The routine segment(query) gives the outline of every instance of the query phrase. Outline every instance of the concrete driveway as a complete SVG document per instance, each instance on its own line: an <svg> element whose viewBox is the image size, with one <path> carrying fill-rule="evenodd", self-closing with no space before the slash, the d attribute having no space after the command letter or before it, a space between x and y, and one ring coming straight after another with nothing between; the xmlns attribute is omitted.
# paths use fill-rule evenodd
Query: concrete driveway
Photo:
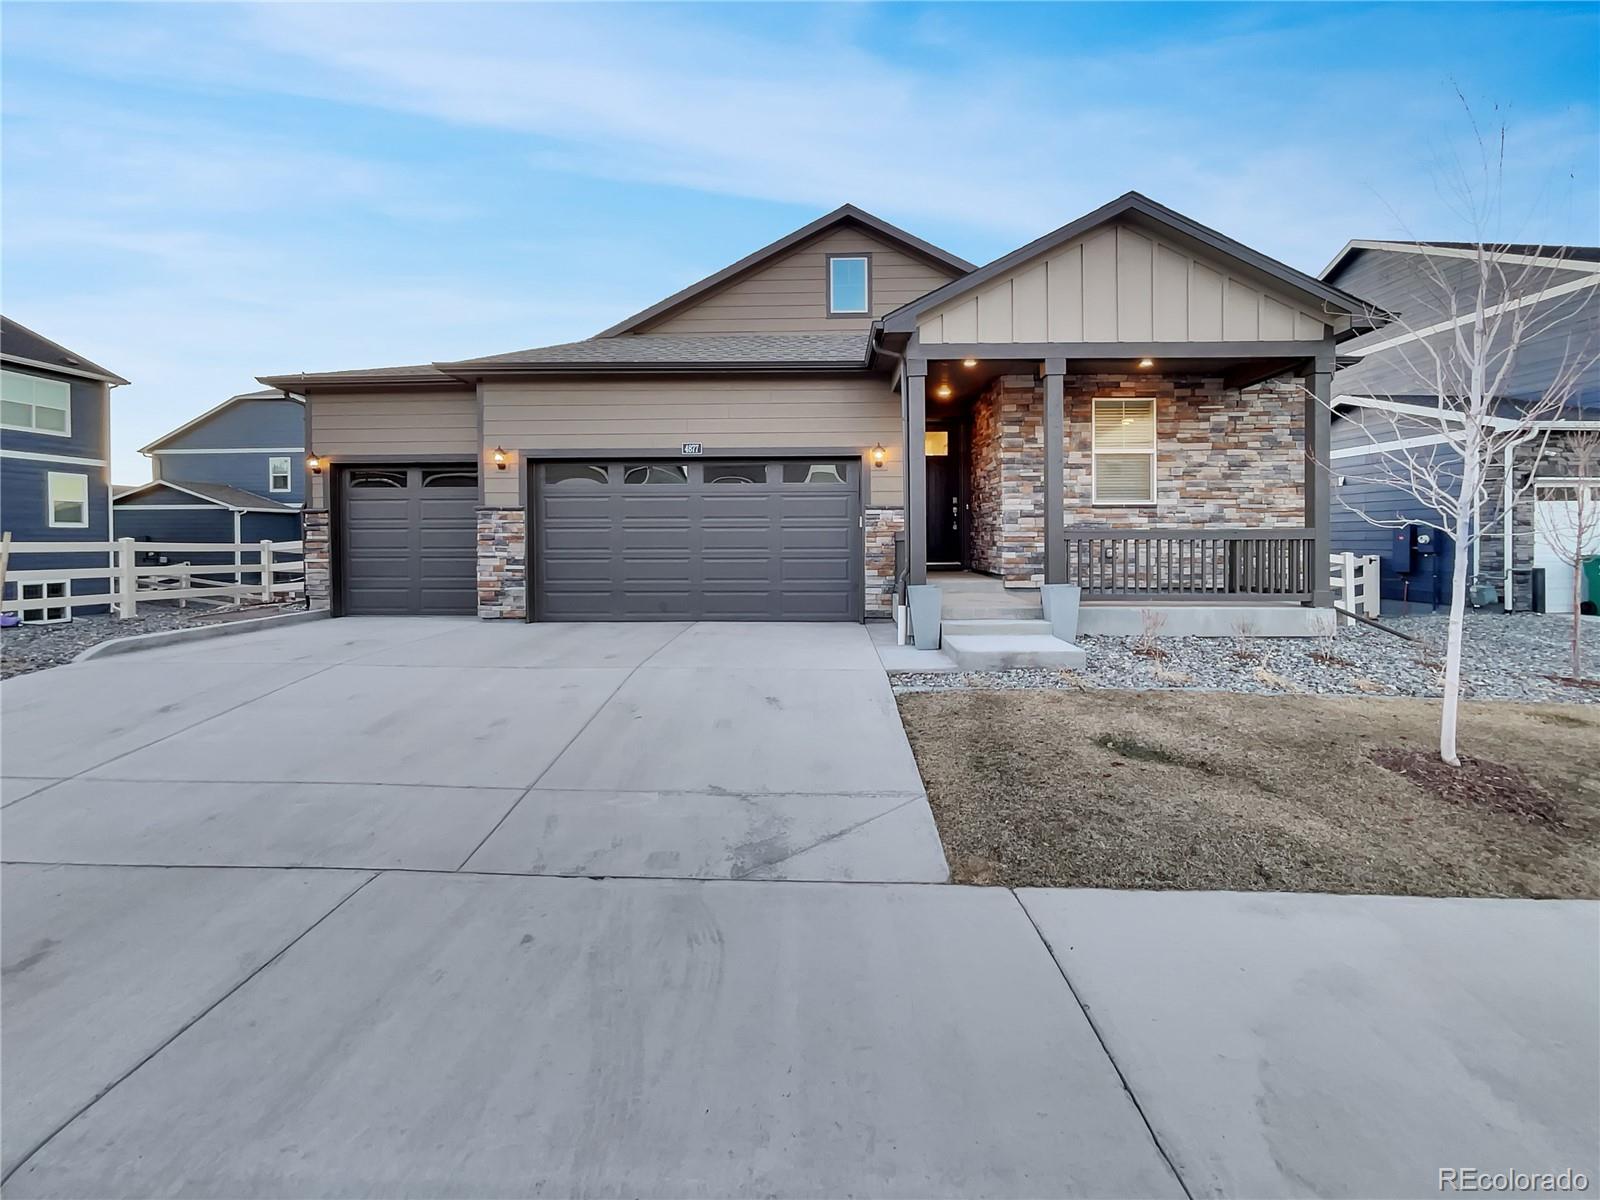
<svg viewBox="0 0 1600 1200"><path fill-rule="evenodd" d="M0 1142L7 1197L46 1196L1437 1196L1440 1167L1600 1172L1592 1131L1600 1121L1600 907L1579 903L973 889L865 879L943 875L924 800L877 663L860 628L572 627L564 634L433 621L335 621L55 670L4 685L3 1051Z"/></svg>
<svg viewBox="0 0 1600 1200"><path fill-rule="evenodd" d="M44 793L9 816L7 854L40 862L454 870L540 874L931 882L948 878L940 843L880 661L860 625L682 624L513 625L472 620L353 619L313 623L98 660L17 679L5 687L7 798Z"/></svg>

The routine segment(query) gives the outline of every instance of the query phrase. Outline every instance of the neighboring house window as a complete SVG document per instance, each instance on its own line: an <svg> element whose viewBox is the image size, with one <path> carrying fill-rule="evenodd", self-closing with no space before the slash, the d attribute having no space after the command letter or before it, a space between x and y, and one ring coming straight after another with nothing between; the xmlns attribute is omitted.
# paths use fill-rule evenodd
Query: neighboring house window
<svg viewBox="0 0 1600 1200"><path fill-rule="evenodd" d="M1092 432L1092 499L1095 504L1120 505L1154 504L1155 500L1156 437L1155 402L1153 398L1097 399L1093 401Z"/></svg>
<svg viewBox="0 0 1600 1200"><path fill-rule="evenodd" d="M867 314L869 310L869 257L862 256L830 256L828 260L829 290L829 313L846 315Z"/></svg>
<svg viewBox="0 0 1600 1200"><path fill-rule="evenodd" d="M71 389L68 383L3 369L0 373L0 424L7 428L65 436L70 434Z"/></svg>
<svg viewBox="0 0 1600 1200"><path fill-rule="evenodd" d="M290 457L269 457L269 492L287 492L291 490L290 473Z"/></svg>
<svg viewBox="0 0 1600 1200"><path fill-rule="evenodd" d="M48 472L47 480L48 525L57 528L86 528L88 524L88 503L89 479L87 475L76 473Z"/></svg>

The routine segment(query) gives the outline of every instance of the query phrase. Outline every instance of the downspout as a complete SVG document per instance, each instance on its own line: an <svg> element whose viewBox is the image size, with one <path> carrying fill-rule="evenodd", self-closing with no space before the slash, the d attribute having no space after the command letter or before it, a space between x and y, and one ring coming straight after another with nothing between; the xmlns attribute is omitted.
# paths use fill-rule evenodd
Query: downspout
<svg viewBox="0 0 1600 1200"><path fill-rule="evenodd" d="M242 574L242 553L239 547L242 541L242 510L234 509L233 514L234 550L233 554L235 569L235 587L241 587L243 583ZM236 592L233 597L235 605L242 605L242 592Z"/></svg>

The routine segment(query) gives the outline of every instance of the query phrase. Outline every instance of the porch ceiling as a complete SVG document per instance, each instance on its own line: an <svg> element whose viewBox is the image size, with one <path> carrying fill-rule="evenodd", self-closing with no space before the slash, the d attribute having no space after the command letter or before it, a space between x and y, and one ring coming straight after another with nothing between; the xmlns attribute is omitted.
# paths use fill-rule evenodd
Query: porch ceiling
<svg viewBox="0 0 1600 1200"><path fill-rule="evenodd" d="M1304 355L1292 357L1241 356L1236 358L1158 358L1149 369L1139 367L1139 357L1119 358L1067 359L1066 376L1113 374L1136 376L1222 379L1228 387L1245 387L1304 367L1306 360ZM1041 358L976 358L973 366L965 366L965 358L930 359L927 368L927 398L929 418L945 415L983 392L996 378L1008 375L1039 376L1045 361ZM950 396L940 394L945 385L950 388Z"/></svg>

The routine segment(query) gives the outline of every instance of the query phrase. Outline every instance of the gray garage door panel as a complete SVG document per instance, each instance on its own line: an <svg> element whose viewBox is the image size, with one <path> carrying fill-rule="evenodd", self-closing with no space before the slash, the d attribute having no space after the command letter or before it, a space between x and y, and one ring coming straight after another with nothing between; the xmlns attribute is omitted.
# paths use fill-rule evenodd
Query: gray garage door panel
<svg viewBox="0 0 1600 1200"><path fill-rule="evenodd" d="M476 610L476 529L477 483L474 467L460 466L348 467L342 476L343 512L343 578L344 612L353 615L464 614Z"/></svg>
<svg viewBox="0 0 1600 1200"><path fill-rule="evenodd" d="M534 466L535 542L534 582L536 614L541 620L857 620L861 608L859 464L856 460L741 462L699 461L676 463L611 462L538 464Z"/></svg>

